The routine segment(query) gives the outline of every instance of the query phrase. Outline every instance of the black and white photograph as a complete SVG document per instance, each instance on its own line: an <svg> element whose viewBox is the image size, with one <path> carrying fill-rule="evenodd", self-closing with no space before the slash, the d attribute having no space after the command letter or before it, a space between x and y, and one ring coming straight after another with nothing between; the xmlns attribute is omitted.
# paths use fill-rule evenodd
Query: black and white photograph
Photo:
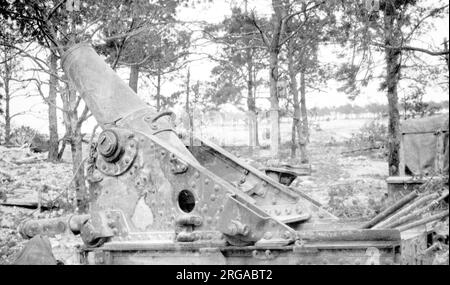
<svg viewBox="0 0 450 285"><path fill-rule="evenodd" d="M160 265L153 270L167 282L194 281L202 284L217 280L280 281L282 276L302 276L300 265L385 265L449 265L449 0L0 0L0 271L19 265L78 265Z"/></svg>

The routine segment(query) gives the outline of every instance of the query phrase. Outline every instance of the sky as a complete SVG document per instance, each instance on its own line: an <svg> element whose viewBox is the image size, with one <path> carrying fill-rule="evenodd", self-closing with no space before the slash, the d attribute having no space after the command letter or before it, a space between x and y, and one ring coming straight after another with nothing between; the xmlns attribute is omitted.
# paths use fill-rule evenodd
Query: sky
<svg viewBox="0 0 450 285"><path fill-rule="evenodd" d="M334 107L350 103L361 106L371 103L387 103L385 93L378 91L379 82L374 81L369 84L355 100L350 100L347 95L337 90L340 85L336 81L330 80L322 92L309 91L307 98L307 107ZM23 95L37 95L29 97L18 97L12 105L12 113L27 112L27 115L14 118L13 126L28 125L45 133L48 133L47 107L35 89L29 87L22 90ZM190 22L197 22L202 21L210 23L218 23L231 14L231 7L239 5L243 8L243 0L216 0L212 3L197 5L193 8L183 8L178 11L178 18L183 21ZM435 44L436 39L441 41L444 35L448 35L448 14L445 20L435 22L436 29L421 38L414 44L421 47L426 47L430 44ZM210 72L215 63L205 60L194 61L190 66L192 83L198 80L207 80L210 76ZM271 12L270 0L248 0L248 9L256 11L259 16L270 16ZM439 101L448 100L448 94L437 88L428 90L425 100ZM258 97L264 97L268 99L259 99L257 103L259 108L269 109L269 90L260 87ZM170 94L181 89L179 80L178 82L166 82L163 87L165 94ZM320 52L320 58L325 58L331 61L338 61L332 50L323 47ZM153 92L145 83L141 79L138 94L144 98ZM217 46L210 45L202 48L201 52L212 53L218 52ZM128 70L122 69L117 72L121 78L128 82ZM95 126L95 122L92 118L82 130L88 132ZM62 115L59 111L59 131L62 135L64 130L62 123ZM181 104L173 109L178 110L182 109ZM227 106L226 110L233 110L233 106ZM437 60L434 58L427 57L427 60ZM30 63L25 63L24 66L30 66ZM42 91L47 92L45 85ZM265 71L261 76L267 76ZM190 24L195 29L196 25Z"/></svg>

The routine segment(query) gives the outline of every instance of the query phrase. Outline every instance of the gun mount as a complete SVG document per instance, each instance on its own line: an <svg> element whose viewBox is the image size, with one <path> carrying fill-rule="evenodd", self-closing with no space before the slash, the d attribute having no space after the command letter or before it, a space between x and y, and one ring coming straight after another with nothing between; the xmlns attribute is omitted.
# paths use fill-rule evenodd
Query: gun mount
<svg viewBox="0 0 450 285"><path fill-rule="evenodd" d="M380 230L358 229L359 225L344 223L328 212L318 203L300 191L281 184L240 160L215 144L196 137L194 147L184 143L173 129L170 112L158 113L139 98L96 53L88 44L78 44L67 51L62 60L63 68L69 80L79 92L103 130L94 146L87 169L90 197L89 216L76 216L69 219L30 221L22 226L22 234L30 238L37 234L50 234L69 230L80 234L84 244L81 253L83 263L122 264L178 264L182 263L201 264L336 264L397 263L401 234L396 230Z"/></svg>

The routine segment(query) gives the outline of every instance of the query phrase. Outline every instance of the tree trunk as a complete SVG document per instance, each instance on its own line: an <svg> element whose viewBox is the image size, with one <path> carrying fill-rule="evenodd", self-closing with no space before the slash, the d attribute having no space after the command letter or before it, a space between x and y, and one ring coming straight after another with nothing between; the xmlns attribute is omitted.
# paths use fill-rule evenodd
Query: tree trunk
<svg viewBox="0 0 450 285"><path fill-rule="evenodd" d="M444 43L443 41L444 49L447 53L445 56L445 60L447 65L447 73L449 73L450 71L450 56L448 52L449 52L448 43L448 41L445 37L444 39ZM450 86L450 75L447 80L447 84L449 88Z"/></svg>
<svg viewBox="0 0 450 285"><path fill-rule="evenodd" d="M400 137L400 118L398 106L398 96L397 89L400 78L400 61L401 53L400 49L387 48L385 49L386 71L387 69L386 78L386 83L388 103L389 122L388 125L388 154L389 176L395 176L399 175L399 159ZM397 47L399 44L398 30L395 26L395 19L397 16L394 6L388 5L385 11L384 23L385 33L385 46L393 46Z"/></svg>
<svg viewBox="0 0 450 285"><path fill-rule="evenodd" d="M137 93L138 88L139 70L139 66L135 65L133 65L130 67L130 71L129 84L130 88L136 92Z"/></svg>
<svg viewBox="0 0 450 285"><path fill-rule="evenodd" d="M249 47L247 50L247 103L249 114L249 143L250 149L252 152L256 144L256 104L253 91L254 87L253 73L253 63L252 52Z"/></svg>
<svg viewBox="0 0 450 285"><path fill-rule="evenodd" d="M59 141L58 137L57 114L56 103L58 78L56 77L57 71L57 56L52 52L49 57L50 65L49 93L47 101L48 107L49 134L49 148L48 159L50 162L54 162L58 161L58 153Z"/></svg>
<svg viewBox="0 0 450 285"><path fill-rule="evenodd" d="M82 148L82 142L81 125L79 122L76 106L77 97L75 91L71 89L69 85L66 85L66 94L62 96L63 106L66 111L63 116L66 129L66 137L70 145L72 154L72 167L74 179L73 180L73 184L75 189L77 206L80 213L86 213L88 209L88 194L85 182L84 168Z"/></svg>
<svg viewBox="0 0 450 285"><path fill-rule="evenodd" d="M258 117L258 113L256 109L257 88L256 81L257 83L257 73L255 69L254 68L253 77L254 86L253 89L253 99L255 103L255 146L258 147L260 146L259 137L259 130Z"/></svg>
<svg viewBox="0 0 450 285"><path fill-rule="evenodd" d="M297 148L296 131L300 129L300 109L298 89L297 81L296 77L297 74L295 70L294 55L293 56L294 50L293 41L290 41L288 45L288 69L290 89L293 101L294 112L292 125L291 142L291 158L295 158ZM301 140L301 138L299 135L298 139Z"/></svg>
<svg viewBox="0 0 450 285"><path fill-rule="evenodd" d="M307 151L307 145L309 141L309 129L307 112L306 101L306 86L305 73L303 70L300 75L300 118L300 128L298 128L299 134L300 158L302 163L306 163L309 161Z"/></svg>
<svg viewBox="0 0 450 285"><path fill-rule="evenodd" d="M71 147L73 166L74 179L74 183L76 194L77 206L80 213L86 213L88 210L88 193L87 188L85 182L85 170L83 160L82 143L82 139L81 128L77 127L74 131L71 142Z"/></svg>
<svg viewBox="0 0 450 285"><path fill-rule="evenodd" d="M278 84L278 51L271 51L270 56L270 98L271 108L270 112L271 132L270 130L271 147L270 145L271 155L276 158L279 154L279 140L280 136L279 125L279 103L277 86Z"/></svg>
<svg viewBox="0 0 450 285"><path fill-rule="evenodd" d="M11 70L8 61L9 60L5 60L4 67L5 65L4 76L4 80L5 104L5 143L6 145L10 145L11 141L11 122L10 103L11 99L10 90L10 82ZM9 56L5 50L5 59L7 59Z"/></svg>
<svg viewBox="0 0 450 285"><path fill-rule="evenodd" d="M156 106L157 112L160 112L161 108L161 73L159 72L157 76L157 84L156 101Z"/></svg>
<svg viewBox="0 0 450 285"><path fill-rule="evenodd" d="M296 142L296 121L294 116L292 123L291 132L291 157L293 160L296 156L297 143Z"/></svg>
<svg viewBox="0 0 450 285"><path fill-rule="evenodd" d="M284 22L286 18L286 9L285 2L280 0L272 0L272 7L275 13L272 19L273 24L272 37L269 46L270 62L269 66L270 78L270 98L271 108L270 112L271 128L271 155L276 158L279 154L280 136L279 105L278 88L279 68L280 40L285 31L286 26Z"/></svg>
<svg viewBox="0 0 450 285"><path fill-rule="evenodd" d="M193 129L193 113L190 106L190 69L188 69L186 85L186 100L185 109L188 117L187 118L187 124L186 129L188 130L189 134L189 145L192 149L194 143L193 134L194 130Z"/></svg>

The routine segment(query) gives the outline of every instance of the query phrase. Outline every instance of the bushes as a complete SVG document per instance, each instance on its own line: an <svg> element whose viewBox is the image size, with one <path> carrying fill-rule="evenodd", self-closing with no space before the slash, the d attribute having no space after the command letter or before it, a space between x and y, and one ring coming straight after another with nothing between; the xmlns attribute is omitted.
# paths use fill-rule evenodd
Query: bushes
<svg viewBox="0 0 450 285"><path fill-rule="evenodd" d="M17 128L14 128L11 133L11 144L18 146L28 145L32 151L39 152L44 152L48 150L48 137L45 135L40 133L36 130L28 126L21 126Z"/></svg>
<svg viewBox="0 0 450 285"><path fill-rule="evenodd" d="M365 194L361 196L361 189L356 189L355 185L351 184L338 184L332 186L328 192L328 210L340 218L349 219L367 219L374 216L380 212L384 205L384 199L375 199L375 197L371 197L365 201Z"/></svg>
<svg viewBox="0 0 450 285"><path fill-rule="evenodd" d="M347 146L351 149L357 150L386 149L387 142L388 138L388 132L387 127L384 123L379 120L375 120L367 123L360 129L358 133L353 133L350 139L346 141Z"/></svg>

